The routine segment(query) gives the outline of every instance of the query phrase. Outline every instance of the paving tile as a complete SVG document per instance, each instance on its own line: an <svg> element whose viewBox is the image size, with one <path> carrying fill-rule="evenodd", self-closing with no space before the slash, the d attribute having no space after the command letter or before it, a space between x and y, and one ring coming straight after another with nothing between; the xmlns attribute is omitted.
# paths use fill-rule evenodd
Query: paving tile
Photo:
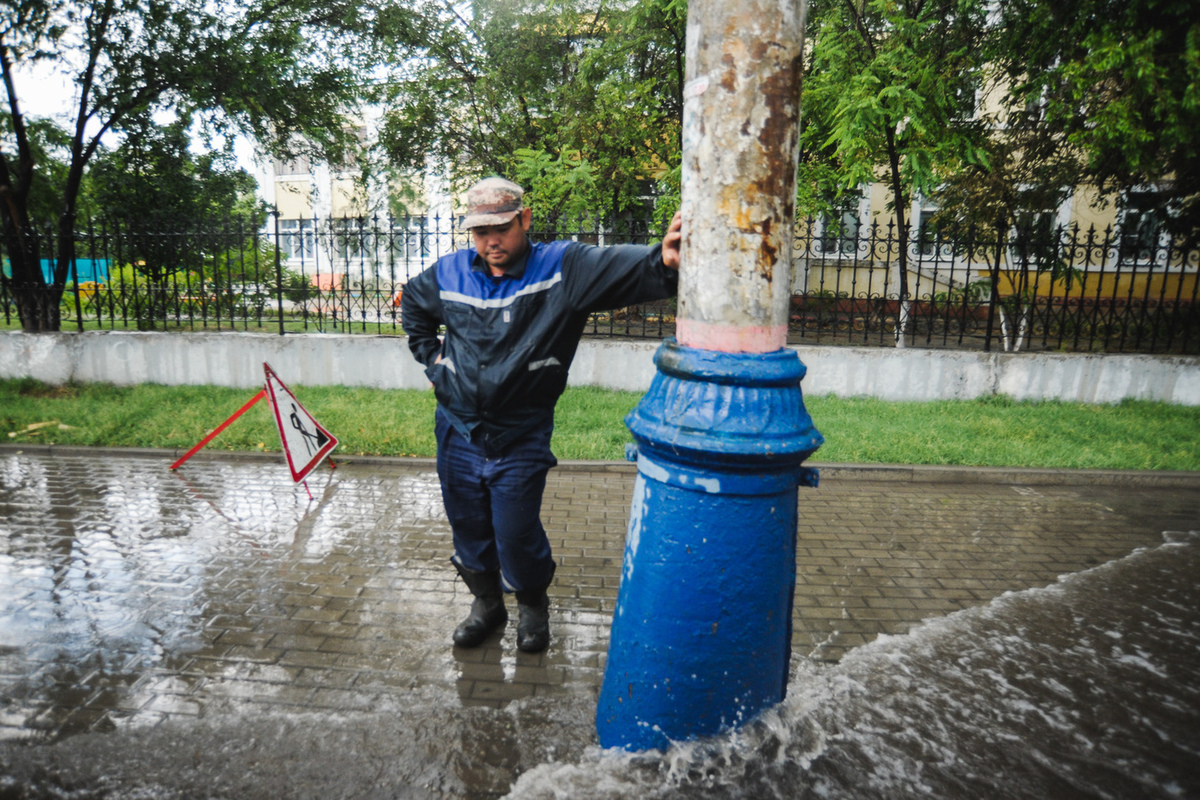
<svg viewBox="0 0 1200 800"><path fill-rule="evenodd" d="M555 469L549 476L543 514L561 566L551 591L553 643L545 654L517 654L514 623L477 650L452 648L449 633L471 603L448 561L452 548L435 475L427 463L347 464L309 479L314 499L291 482L282 463L199 458L172 475L166 456L20 454L0 448L0 699L0 741L63 738L87 731L122 730L258 707L351 711L404 700L416 687L441 687L467 707L502 708L524 698L574 696L593 704L603 675L611 616L619 585L633 472L604 465ZM832 661L882 634L902 634L929 617L984 603L1002 593L1039 585L1161 542L1161 531L1200 529L1200 492L1187 488L878 480L846 477L800 492L793 656Z"/></svg>

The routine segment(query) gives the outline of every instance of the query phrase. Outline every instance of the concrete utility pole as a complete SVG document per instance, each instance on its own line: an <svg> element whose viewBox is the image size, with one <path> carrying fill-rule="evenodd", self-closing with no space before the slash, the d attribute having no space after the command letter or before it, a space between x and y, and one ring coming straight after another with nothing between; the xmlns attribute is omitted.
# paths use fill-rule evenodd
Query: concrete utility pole
<svg viewBox="0 0 1200 800"><path fill-rule="evenodd" d="M725 352L763 353L778 350L786 344L796 184L800 93L805 0L745 0L726 2L695 0L689 6L683 145L683 274L680 286L676 336L681 345Z"/></svg>
<svg viewBox="0 0 1200 800"><path fill-rule="evenodd" d="M815 485L816 475L801 464L823 441L804 408L800 385L805 369L794 352L786 349L805 0L692 0L689 6L683 144L683 243L676 341L668 339L654 357L659 371L646 397L626 419L637 443L638 472L604 682L596 712L601 745L646 750L735 727L784 698L788 677L795 568L798 484Z"/></svg>

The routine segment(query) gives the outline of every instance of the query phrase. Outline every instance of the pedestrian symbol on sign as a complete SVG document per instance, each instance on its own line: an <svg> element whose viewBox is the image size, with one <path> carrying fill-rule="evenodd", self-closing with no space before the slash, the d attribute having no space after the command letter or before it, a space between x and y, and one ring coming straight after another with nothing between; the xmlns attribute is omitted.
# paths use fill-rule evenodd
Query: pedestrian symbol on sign
<svg viewBox="0 0 1200 800"><path fill-rule="evenodd" d="M283 383L269 365L264 362L264 370L266 378L266 390L270 399L285 454L294 482L300 482L337 446L338 441L316 421Z"/></svg>
<svg viewBox="0 0 1200 800"><path fill-rule="evenodd" d="M315 433L310 433L305 427L296 402L292 404L292 412L290 416L291 426L296 429L303 438L307 453L310 457L320 450L329 439L318 426Z"/></svg>

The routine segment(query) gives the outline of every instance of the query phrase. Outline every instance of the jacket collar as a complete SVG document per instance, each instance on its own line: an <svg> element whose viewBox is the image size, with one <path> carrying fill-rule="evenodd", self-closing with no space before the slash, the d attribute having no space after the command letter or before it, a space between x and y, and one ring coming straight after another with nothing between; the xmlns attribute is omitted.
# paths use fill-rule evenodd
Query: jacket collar
<svg viewBox="0 0 1200 800"><path fill-rule="evenodd" d="M532 252L534 245L530 239L526 237L526 247L523 255L500 277L517 279L522 278L527 265L528 259ZM481 272L491 277L489 265L478 252L473 250L474 254L471 263L471 269L475 272Z"/></svg>

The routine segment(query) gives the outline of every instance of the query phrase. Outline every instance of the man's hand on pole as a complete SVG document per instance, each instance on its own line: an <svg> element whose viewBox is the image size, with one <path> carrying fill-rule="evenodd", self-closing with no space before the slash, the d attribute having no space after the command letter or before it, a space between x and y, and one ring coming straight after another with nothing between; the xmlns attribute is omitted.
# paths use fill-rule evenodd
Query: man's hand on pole
<svg viewBox="0 0 1200 800"><path fill-rule="evenodd" d="M678 270L680 265L681 229L682 220L681 211L677 211L674 216L662 241L662 261L665 267Z"/></svg>

